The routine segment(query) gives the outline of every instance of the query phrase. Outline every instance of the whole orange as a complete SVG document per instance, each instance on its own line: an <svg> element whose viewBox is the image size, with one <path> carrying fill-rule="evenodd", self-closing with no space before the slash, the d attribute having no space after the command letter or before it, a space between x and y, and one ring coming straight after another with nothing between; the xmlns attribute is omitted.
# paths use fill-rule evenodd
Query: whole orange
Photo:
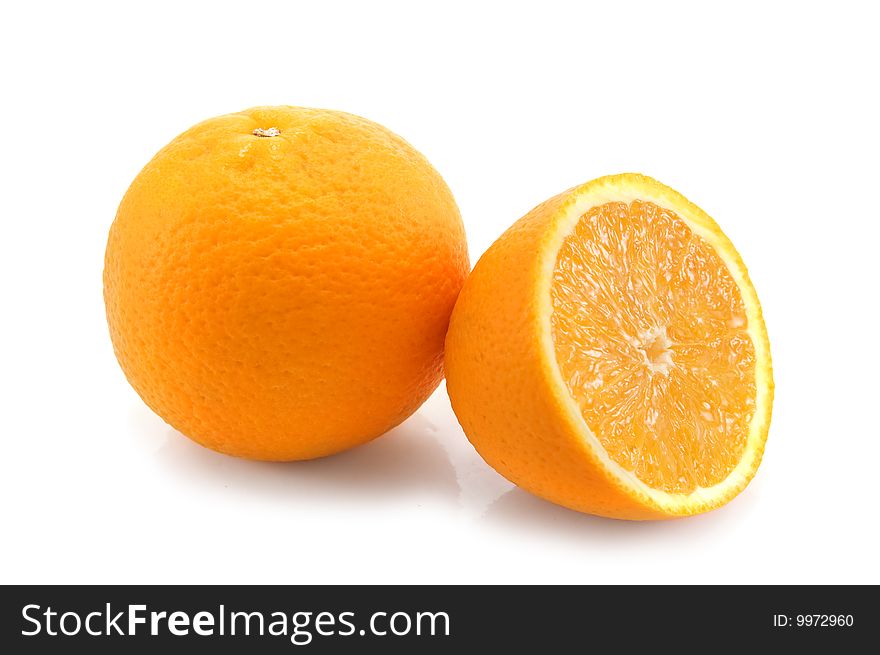
<svg viewBox="0 0 880 655"><path fill-rule="evenodd" d="M123 197L109 235L105 258L104 295L113 348L126 377L148 406L172 426L204 446L232 455L265 460L294 460L324 456L367 442L401 422L420 406L442 379L443 344L449 316L469 268L463 223L450 190L429 162L403 139L376 123L343 112L295 107L260 107L203 121L174 139L146 165Z"/></svg>

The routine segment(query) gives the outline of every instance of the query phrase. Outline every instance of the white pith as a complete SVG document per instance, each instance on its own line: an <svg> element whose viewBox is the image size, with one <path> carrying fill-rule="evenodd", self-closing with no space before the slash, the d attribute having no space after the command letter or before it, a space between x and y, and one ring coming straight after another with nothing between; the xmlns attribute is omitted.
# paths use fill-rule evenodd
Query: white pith
<svg viewBox="0 0 880 655"><path fill-rule="evenodd" d="M666 326L659 326L649 331L639 334L632 341L632 345L643 353L645 366L654 374L667 375L674 366L671 348L673 344L666 331ZM657 347L663 350L660 354L653 356L649 353Z"/></svg>

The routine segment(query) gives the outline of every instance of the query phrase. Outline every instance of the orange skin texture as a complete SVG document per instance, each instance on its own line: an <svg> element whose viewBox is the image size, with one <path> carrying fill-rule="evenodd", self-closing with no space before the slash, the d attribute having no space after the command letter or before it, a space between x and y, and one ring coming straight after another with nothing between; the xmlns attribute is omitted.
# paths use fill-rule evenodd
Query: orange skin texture
<svg viewBox="0 0 880 655"><path fill-rule="evenodd" d="M124 196L109 235L104 268L104 294L113 348L126 377L145 403L173 427L206 447L232 455L263 460L297 460L324 456L367 442L400 423L418 408L442 380L444 338L450 314L470 266L462 222L451 192L427 160L403 139L371 121L342 112L292 107L260 107L203 121L173 140L143 169ZM260 137L252 132L275 127L278 136Z"/></svg>

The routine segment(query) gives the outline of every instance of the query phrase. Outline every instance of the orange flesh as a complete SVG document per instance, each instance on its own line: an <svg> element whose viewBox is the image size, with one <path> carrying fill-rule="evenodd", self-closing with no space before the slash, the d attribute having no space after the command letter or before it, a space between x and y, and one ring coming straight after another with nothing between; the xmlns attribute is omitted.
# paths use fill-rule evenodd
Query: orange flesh
<svg viewBox="0 0 880 655"><path fill-rule="evenodd" d="M741 460L755 406L755 353L740 292L727 267L714 250L671 210L638 200L628 204L618 201L591 208L579 221L574 232L566 238L558 254L551 291L553 310L551 324L556 356L562 375L586 422L612 460L654 489L684 494L722 482Z"/></svg>

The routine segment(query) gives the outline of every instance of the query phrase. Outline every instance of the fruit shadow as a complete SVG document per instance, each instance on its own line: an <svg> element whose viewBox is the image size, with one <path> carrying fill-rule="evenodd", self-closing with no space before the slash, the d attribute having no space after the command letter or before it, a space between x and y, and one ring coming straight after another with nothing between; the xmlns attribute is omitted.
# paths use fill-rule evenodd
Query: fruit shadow
<svg viewBox="0 0 880 655"><path fill-rule="evenodd" d="M732 531L754 511L759 494L759 481L753 481L748 488L727 505L705 514L689 517L663 521L630 521L613 519L585 514L556 505L515 487L496 498L483 513L481 519L484 525L520 536L543 534L564 542L606 542L625 547L660 541L697 543L722 538Z"/></svg>
<svg viewBox="0 0 880 655"><path fill-rule="evenodd" d="M320 459L292 462L264 462L240 459L219 454L199 446L175 430L170 430L167 442L155 453L161 465L178 479L182 478L204 487L220 487L243 494L268 496L284 501L319 503L328 500L342 504L374 503L378 501L399 502L402 498L446 501L457 505L460 492L454 469L446 452L434 435L436 429L430 421L417 413L386 434L360 447Z"/></svg>

